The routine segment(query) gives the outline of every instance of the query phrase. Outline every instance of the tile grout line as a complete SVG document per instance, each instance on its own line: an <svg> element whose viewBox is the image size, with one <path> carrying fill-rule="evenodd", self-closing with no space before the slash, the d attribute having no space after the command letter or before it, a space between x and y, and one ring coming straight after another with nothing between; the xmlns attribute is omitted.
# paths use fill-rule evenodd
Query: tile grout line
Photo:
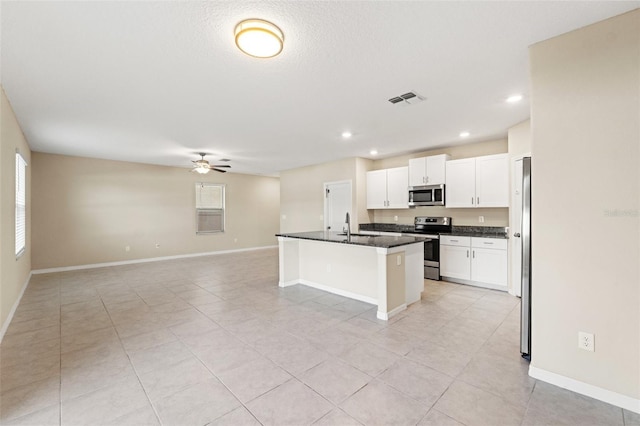
<svg viewBox="0 0 640 426"><path fill-rule="evenodd" d="M101 294L98 292L99 297L102 304L109 318L113 328L118 338L119 343L127 358L139 384L143 391L146 397L148 402L152 409L156 418L161 425L163 424L156 409L152 403L146 390L143 385L136 369L132 362L128 352L123 345L121 336L114 322L108 309L105 304ZM127 285L126 284L123 280L123 284ZM123 414L126 415L127 413Z"/></svg>

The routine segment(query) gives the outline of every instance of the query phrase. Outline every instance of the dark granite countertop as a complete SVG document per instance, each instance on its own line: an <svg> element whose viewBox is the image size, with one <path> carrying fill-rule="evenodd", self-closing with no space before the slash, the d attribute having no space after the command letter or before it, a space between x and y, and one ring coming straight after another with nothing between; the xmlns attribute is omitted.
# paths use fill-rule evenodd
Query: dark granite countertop
<svg viewBox="0 0 640 426"><path fill-rule="evenodd" d="M453 225L451 233L438 233L441 235L450 235L476 237L489 238L508 239L508 228L504 227L478 226L457 226ZM414 225L406 225L386 223L370 223L368 224L360 224L359 227L360 231L394 232L399 233L414 233Z"/></svg>
<svg viewBox="0 0 640 426"><path fill-rule="evenodd" d="M390 248L417 243L425 242L424 238L404 236L376 236L352 234L351 240L347 240L346 236L336 232L320 231L282 234L276 234L276 236L282 237L302 239L355 245L382 248Z"/></svg>
<svg viewBox="0 0 640 426"><path fill-rule="evenodd" d="M442 233L439 235L467 236L472 237L487 238L508 239L508 228L502 227L493 227L471 226L453 226L452 233Z"/></svg>

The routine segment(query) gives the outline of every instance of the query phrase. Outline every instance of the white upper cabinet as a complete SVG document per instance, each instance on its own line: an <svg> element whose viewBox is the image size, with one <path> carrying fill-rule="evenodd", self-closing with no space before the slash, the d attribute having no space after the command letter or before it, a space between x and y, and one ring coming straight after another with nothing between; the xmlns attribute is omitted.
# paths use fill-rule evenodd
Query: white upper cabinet
<svg viewBox="0 0 640 426"><path fill-rule="evenodd" d="M474 158L447 161L446 166L446 185L445 189L446 193L446 207L475 207L475 191L476 187L475 176L475 172L476 162Z"/></svg>
<svg viewBox="0 0 640 426"><path fill-rule="evenodd" d="M408 208L408 167L400 167L398 168L387 169L387 208Z"/></svg>
<svg viewBox="0 0 640 426"><path fill-rule="evenodd" d="M409 160L409 186L417 186L443 184L445 183L445 165L450 156L447 154L417 158Z"/></svg>
<svg viewBox="0 0 640 426"><path fill-rule="evenodd" d="M509 207L509 167L507 154L477 157L476 160L476 207Z"/></svg>
<svg viewBox="0 0 640 426"><path fill-rule="evenodd" d="M397 209L408 208L408 167L399 167L394 168L367 172L367 209Z"/></svg>
<svg viewBox="0 0 640 426"><path fill-rule="evenodd" d="M387 196L387 170L379 170L367 172L367 209L379 209L386 208Z"/></svg>
<svg viewBox="0 0 640 426"><path fill-rule="evenodd" d="M446 161L446 207L462 208L487 207L509 207L509 171L507 154L492 155L458 160Z"/></svg>

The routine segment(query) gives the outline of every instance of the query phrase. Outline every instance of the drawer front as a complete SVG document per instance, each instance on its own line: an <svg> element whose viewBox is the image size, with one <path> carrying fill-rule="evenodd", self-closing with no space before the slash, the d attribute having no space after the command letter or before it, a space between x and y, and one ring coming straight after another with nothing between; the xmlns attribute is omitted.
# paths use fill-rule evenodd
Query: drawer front
<svg viewBox="0 0 640 426"><path fill-rule="evenodd" d="M489 238L477 238L473 237L471 240L472 247L477 248L482 248L503 250L507 250L508 241L507 239Z"/></svg>
<svg viewBox="0 0 640 426"><path fill-rule="evenodd" d="M471 237L460 236L440 235L440 244L443 245L456 246L471 247Z"/></svg>

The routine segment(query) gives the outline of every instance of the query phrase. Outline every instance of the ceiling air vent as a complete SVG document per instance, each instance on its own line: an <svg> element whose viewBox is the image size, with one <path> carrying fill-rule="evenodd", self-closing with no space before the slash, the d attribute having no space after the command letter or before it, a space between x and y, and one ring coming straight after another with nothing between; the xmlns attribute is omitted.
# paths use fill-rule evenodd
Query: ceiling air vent
<svg viewBox="0 0 640 426"><path fill-rule="evenodd" d="M414 92L408 92L398 96L394 97L388 100L393 104L397 104L399 103L412 105L424 101L426 98Z"/></svg>

